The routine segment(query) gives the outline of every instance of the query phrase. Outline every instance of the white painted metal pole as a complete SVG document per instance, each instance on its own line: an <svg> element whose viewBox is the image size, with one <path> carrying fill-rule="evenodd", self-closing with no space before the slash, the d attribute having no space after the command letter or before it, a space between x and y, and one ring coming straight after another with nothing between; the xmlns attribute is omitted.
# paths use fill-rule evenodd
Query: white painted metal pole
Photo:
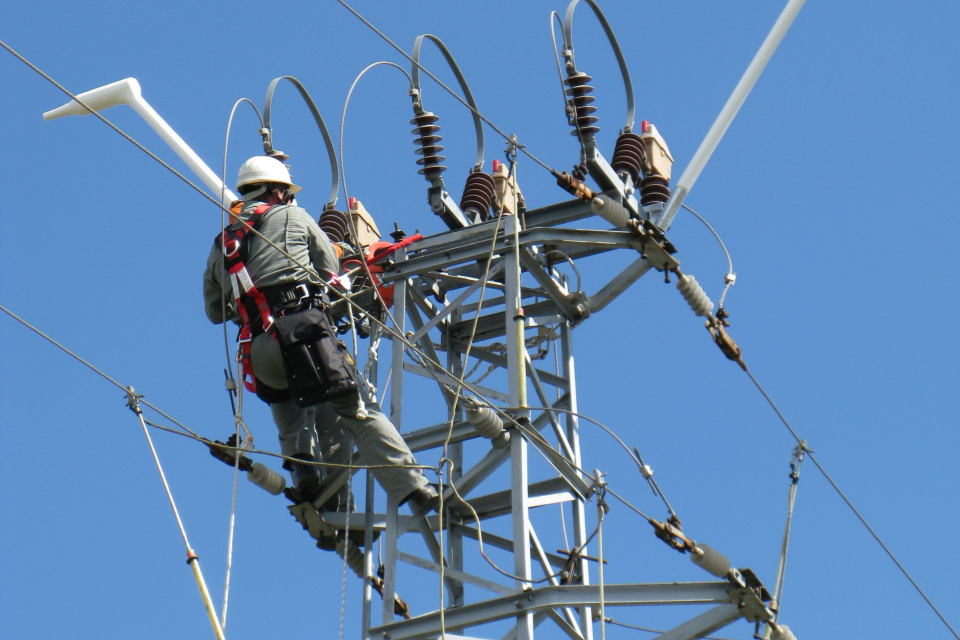
<svg viewBox="0 0 960 640"><path fill-rule="evenodd" d="M789 1L714 123L676 185L660 217L656 222L657 226L664 230L668 229L674 217L739 110L806 0L789 0Z"/></svg>
<svg viewBox="0 0 960 640"><path fill-rule="evenodd" d="M220 179L185 142L142 97L139 83L133 78L128 78L80 94L76 97L90 108L99 112L114 106L126 104L132 107L205 184L219 199L224 185ZM69 103L43 114L44 119L48 121L70 115L88 116L91 112L72 99ZM227 188L224 193L224 205L227 206L238 197Z"/></svg>

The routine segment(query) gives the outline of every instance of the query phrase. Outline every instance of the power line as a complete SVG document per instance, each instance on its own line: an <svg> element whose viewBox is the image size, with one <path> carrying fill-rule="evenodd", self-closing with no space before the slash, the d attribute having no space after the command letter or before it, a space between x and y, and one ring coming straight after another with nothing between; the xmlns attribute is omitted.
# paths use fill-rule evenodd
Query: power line
<svg viewBox="0 0 960 640"><path fill-rule="evenodd" d="M338 0L338 2L408 60L437 83L441 87L472 112L508 142L515 142L515 139L505 133L444 83L396 44L388 37L343 0ZM552 173L556 173L555 170L528 151L525 147L517 145L518 149L539 165Z"/></svg>
<svg viewBox="0 0 960 640"><path fill-rule="evenodd" d="M823 475L834 489L887 554L952 634L956 639L960 640L960 636L954 629L913 578L851 502L811 452L807 448L807 454ZM747 374L779 417L781 421L798 443L805 446L805 442L800 438L764 389L749 370L745 370Z"/></svg>

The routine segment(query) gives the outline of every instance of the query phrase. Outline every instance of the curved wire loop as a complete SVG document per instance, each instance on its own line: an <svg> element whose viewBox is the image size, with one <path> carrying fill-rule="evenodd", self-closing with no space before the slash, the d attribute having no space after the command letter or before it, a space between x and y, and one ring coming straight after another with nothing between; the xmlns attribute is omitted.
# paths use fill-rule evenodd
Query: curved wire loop
<svg viewBox="0 0 960 640"><path fill-rule="evenodd" d="M328 203L324 206L324 210L333 209L336 204L340 189L340 184L337 158L333 142L318 109L303 84L293 76L281 76L273 80L268 87L265 99L263 118L263 127L261 131L265 153L270 156L277 152L273 149L272 136L271 113L273 95L277 85L280 81L286 79L295 85L308 107L323 137L327 152L331 170L331 194Z"/></svg>
<svg viewBox="0 0 960 640"><path fill-rule="evenodd" d="M417 113L423 112L422 101L422 96L419 77L420 67L419 63L421 47L425 38L433 42L444 56L464 92L464 96L472 110L472 115L475 127L477 142L477 157L474 170L481 171L484 161L484 141L482 124L475 100L464 77L451 53L439 38L431 34L423 34L416 38L412 55L413 62L412 75L412 81L414 92L414 108Z"/></svg>
<svg viewBox="0 0 960 640"><path fill-rule="evenodd" d="M623 132L626 133L631 132L635 122L635 103L633 86L628 68L621 49L611 26L595 0L584 0L592 9L605 32L611 45L619 65L626 92L627 108L626 121ZM565 15L563 32L564 44L564 56L573 68L568 70L568 74L576 70L573 51L572 40L573 17L576 5L580 0L572 0L568 7Z"/></svg>

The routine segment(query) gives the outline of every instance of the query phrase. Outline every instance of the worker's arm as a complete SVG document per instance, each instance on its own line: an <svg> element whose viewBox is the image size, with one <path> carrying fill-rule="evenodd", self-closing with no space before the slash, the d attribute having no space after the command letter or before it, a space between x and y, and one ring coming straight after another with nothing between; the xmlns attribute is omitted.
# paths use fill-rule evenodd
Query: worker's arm
<svg viewBox="0 0 960 640"><path fill-rule="evenodd" d="M224 322L224 303L226 303L226 318L239 324L239 316L236 312L231 290L227 290L228 295L224 295L224 290L222 285L223 267L223 257L219 246L214 244L208 257L206 269L203 278L203 292L206 314L209 320L215 324L220 324Z"/></svg>

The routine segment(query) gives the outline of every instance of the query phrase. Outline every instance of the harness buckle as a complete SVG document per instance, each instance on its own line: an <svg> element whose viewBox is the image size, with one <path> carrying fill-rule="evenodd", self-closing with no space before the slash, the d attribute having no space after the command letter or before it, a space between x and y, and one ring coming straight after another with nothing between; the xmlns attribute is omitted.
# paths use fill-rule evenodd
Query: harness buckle
<svg viewBox="0 0 960 640"><path fill-rule="evenodd" d="M240 241L236 239L224 243L222 251L225 258L231 258L237 255L239 251L240 247ZM227 248L233 246L232 250Z"/></svg>

